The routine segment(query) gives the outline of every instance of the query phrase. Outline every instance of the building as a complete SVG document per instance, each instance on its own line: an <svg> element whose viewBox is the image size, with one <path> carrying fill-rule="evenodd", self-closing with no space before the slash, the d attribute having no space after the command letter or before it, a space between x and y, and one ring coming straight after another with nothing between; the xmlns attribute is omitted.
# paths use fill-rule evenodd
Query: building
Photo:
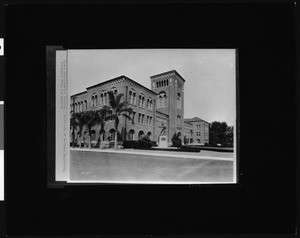
<svg viewBox="0 0 300 238"><path fill-rule="evenodd" d="M186 126L189 125L191 130L188 138L194 138L194 124L184 120L184 88L185 80L175 69L167 72L151 76L151 89L150 89L123 75L89 87L83 92L71 96L70 102L71 112L80 112L90 110L95 110L99 109L105 105L109 105L108 98L108 91L112 91L117 94L121 93L125 94L122 100L127 101L129 106L133 109L132 117L134 121L134 124L124 117L120 117L119 130L123 140L137 140L147 134L152 141L157 141L163 127L166 127L166 134L169 145L174 134L179 131L184 135ZM109 141L114 140L115 132L113 121L108 121L105 125L103 139ZM91 137L91 141L99 139L99 127L94 126ZM84 132L83 141L87 136L87 132ZM78 138L77 134L74 138Z"/></svg>
<svg viewBox="0 0 300 238"><path fill-rule="evenodd" d="M209 143L209 123L206 121L197 117L195 117L193 118L184 119L185 125L191 125L193 126L188 128L192 130L192 132L191 137L193 142L191 143L199 144L204 145L202 144ZM187 129L187 126L186 127Z"/></svg>
<svg viewBox="0 0 300 238"><path fill-rule="evenodd" d="M193 129L193 124L190 123L185 120L184 119L184 124L183 139L183 143L186 144L192 144L194 142L193 139L194 130Z"/></svg>

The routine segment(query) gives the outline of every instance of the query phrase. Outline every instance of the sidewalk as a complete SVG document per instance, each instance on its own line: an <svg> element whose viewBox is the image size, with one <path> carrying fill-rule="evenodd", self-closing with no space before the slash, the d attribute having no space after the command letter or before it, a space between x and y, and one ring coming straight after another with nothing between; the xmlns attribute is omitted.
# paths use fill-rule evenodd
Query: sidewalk
<svg viewBox="0 0 300 238"><path fill-rule="evenodd" d="M86 151L104 153L110 153L138 155L158 156L163 157L170 157L183 158L200 159L213 160L217 160L234 161L234 153L222 152L206 151L202 151L198 153L192 152L187 152L165 151L144 150L132 149L120 149L116 150L112 149L105 149L103 150L91 148L92 149L84 148L70 148L70 150L77 151Z"/></svg>

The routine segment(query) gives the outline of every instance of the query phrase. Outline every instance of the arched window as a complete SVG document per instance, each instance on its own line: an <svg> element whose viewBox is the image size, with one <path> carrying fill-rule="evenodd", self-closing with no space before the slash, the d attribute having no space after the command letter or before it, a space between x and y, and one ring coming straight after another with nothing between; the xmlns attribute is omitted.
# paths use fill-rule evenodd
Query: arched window
<svg viewBox="0 0 300 238"><path fill-rule="evenodd" d="M162 81L164 82L164 86L166 86L166 80Z"/></svg>
<svg viewBox="0 0 300 238"><path fill-rule="evenodd" d="M180 93L177 93L177 107L178 109L182 109L182 98Z"/></svg>
<svg viewBox="0 0 300 238"><path fill-rule="evenodd" d="M96 106L97 102L97 96L94 92L92 96L92 107Z"/></svg>
<svg viewBox="0 0 300 238"><path fill-rule="evenodd" d="M107 103L107 92L106 91L102 91L100 94L100 104L102 105L106 105Z"/></svg>
<svg viewBox="0 0 300 238"><path fill-rule="evenodd" d="M81 107L81 111L85 110L83 108L83 101L81 101L80 105Z"/></svg>
<svg viewBox="0 0 300 238"><path fill-rule="evenodd" d="M111 90L114 94L117 94L117 90L114 86Z"/></svg>
<svg viewBox="0 0 300 238"><path fill-rule="evenodd" d="M132 91L130 89L129 94L129 103L132 104Z"/></svg>
<svg viewBox="0 0 300 238"><path fill-rule="evenodd" d="M152 110L152 100L153 99L149 98L147 100L147 108L148 110Z"/></svg>
<svg viewBox="0 0 300 238"><path fill-rule="evenodd" d="M177 115L177 125L180 125L181 123L181 116L179 115Z"/></svg>
<svg viewBox="0 0 300 238"><path fill-rule="evenodd" d="M140 94L139 97L139 106L141 107L145 107L145 96L142 94Z"/></svg>
<svg viewBox="0 0 300 238"><path fill-rule="evenodd" d="M129 92L129 103L132 104L136 104L136 93L134 89L131 89Z"/></svg>
<svg viewBox="0 0 300 238"><path fill-rule="evenodd" d="M166 81L166 86L168 86L168 78Z"/></svg>
<svg viewBox="0 0 300 238"><path fill-rule="evenodd" d="M132 128L131 130L129 130L128 136L128 140L131 141L135 140L134 139L134 136L135 132Z"/></svg>
<svg viewBox="0 0 300 238"><path fill-rule="evenodd" d="M136 105L136 92L134 90L132 95L133 99L133 104Z"/></svg>
<svg viewBox="0 0 300 238"><path fill-rule="evenodd" d="M143 96L139 95L139 104L140 108L142 104L142 97Z"/></svg>
<svg viewBox="0 0 300 238"><path fill-rule="evenodd" d="M157 81L156 83L156 87L158 88L159 87L159 83Z"/></svg>
<svg viewBox="0 0 300 238"><path fill-rule="evenodd" d="M138 134L138 138L141 139L142 139L143 135L144 137L144 133L141 129Z"/></svg>
<svg viewBox="0 0 300 238"><path fill-rule="evenodd" d="M115 141L115 136L116 132L115 134L115 128L114 130L113 128L109 130L109 141Z"/></svg>
<svg viewBox="0 0 300 238"><path fill-rule="evenodd" d="M87 101L85 99L84 104L84 110L87 110Z"/></svg>
<svg viewBox="0 0 300 238"><path fill-rule="evenodd" d="M142 101L142 107L145 108L146 104L145 100L145 96L143 96Z"/></svg>
<svg viewBox="0 0 300 238"><path fill-rule="evenodd" d="M148 137L151 141L151 134L153 134L149 131L147 134Z"/></svg>
<svg viewBox="0 0 300 238"><path fill-rule="evenodd" d="M104 105L103 100L103 98L104 96L102 92L100 94L100 105Z"/></svg>
<svg viewBox="0 0 300 238"><path fill-rule="evenodd" d="M167 96L165 92L163 91L159 93L157 97L157 107L159 108L166 107L167 105Z"/></svg>

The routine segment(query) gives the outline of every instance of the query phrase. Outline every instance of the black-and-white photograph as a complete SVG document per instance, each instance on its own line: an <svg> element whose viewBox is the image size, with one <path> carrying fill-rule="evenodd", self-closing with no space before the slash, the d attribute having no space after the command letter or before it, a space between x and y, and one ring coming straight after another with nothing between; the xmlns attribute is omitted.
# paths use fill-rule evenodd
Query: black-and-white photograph
<svg viewBox="0 0 300 238"><path fill-rule="evenodd" d="M236 69L237 53L235 49L109 49L79 50L56 50L56 180L69 182L155 184L204 184L237 183L237 147L236 126L237 116Z"/></svg>

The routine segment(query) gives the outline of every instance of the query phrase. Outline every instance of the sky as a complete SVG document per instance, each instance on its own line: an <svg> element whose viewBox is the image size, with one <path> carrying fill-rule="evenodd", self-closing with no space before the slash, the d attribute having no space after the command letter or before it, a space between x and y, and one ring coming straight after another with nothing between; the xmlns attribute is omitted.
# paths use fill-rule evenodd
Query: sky
<svg viewBox="0 0 300 238"><path fill-rule="evenodd" d="M150 89L151 89L151 84L150 76L175 69L185 80L184 93L184 118L198 117L211 123L213 121L225 121L229 125L234 125L236 118L236 62L234 49L122 49L120 50L115 49L111 50L68 50L68 71L69 91L70 95L84 91L88 87L122 75L126 76Z"/></svg>

